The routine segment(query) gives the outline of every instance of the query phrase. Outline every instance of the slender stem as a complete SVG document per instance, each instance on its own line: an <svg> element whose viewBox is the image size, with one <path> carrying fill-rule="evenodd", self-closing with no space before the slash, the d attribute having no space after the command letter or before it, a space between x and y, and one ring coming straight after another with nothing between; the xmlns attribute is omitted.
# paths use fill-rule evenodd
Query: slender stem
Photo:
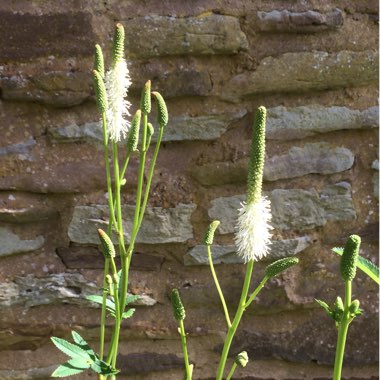
<svg viewBox="0 0 380 380"><path fill-rule="evenodd" d="M128 150L123 166L122 170L121 171L120 177L120 181L122 181L125 175L129 162L130 157L131 155L131 151Z"/></svg>
<svg viewBox="0 0 380 380"><path fill-rule="evenodd" d="M189 360L188 355L187 347L186 336L183 320L180 320L179 324L180 328L180 333L182 345L183 352L184 356L185 366L186 376L186 380L191 380L191 373Z"/></svg>
<svg viewBox="0 0 380 380"><path fill-rule="evenodd" d="M245 305L245 308L246 310L253 301L257 295L265 285L269 278L266 275L254 291L250 296L248 300Z"/></svg>
<svg viewBox="0 0 380 380"><path fill-rule="evenodd" d="M236 368L237 368L237 364L234 362L232 367L226 379L226 380L230 380L232 377L234 373Z"/></svg>
<svg viewBox="0 0 380 380"><path fill-rule="evenodd" d="M218 369L216 380L222 380L227 359L231 344L245 309L245 303L246 301L252 274L254 262L253 259L247 263L246 273L240 300L234 319L231 326L228 330L226 340L225 340L221 357Z"/></svg>
<svg viewBox="0 0 380 380"><path fill-rule="evenodd" d="M208 258L211 271L215 284L216 287L222 304L226 320L229 329L231 326L231 322L228 310L223 293L218 280L214 267L212 258L211 249L210 245L207 245L208 254Z"/></svg>
<svg viewBox="0 0 380 380"><path fill-rule="evenodd" d="M352 281L345 281L345 293L344 312L341 323L339 324L338 337L335 358L334 369L333 380L340 380L341 378L342 367L344 356L345 345L347 336L348 328L350 321L350 315L349 308L351 304L352 290Z"/></svg>
<svg viewBox="0 0 380 380"><path fill-rule="evenodd" d="M104 275L103 280L102 307L101 314L100 335L100 343L99 356L102 361L104 354L105 327L106 313L106 307L107 291L106 287L107 283L106 278L109 272L109 258L105 258Z"/></svg>

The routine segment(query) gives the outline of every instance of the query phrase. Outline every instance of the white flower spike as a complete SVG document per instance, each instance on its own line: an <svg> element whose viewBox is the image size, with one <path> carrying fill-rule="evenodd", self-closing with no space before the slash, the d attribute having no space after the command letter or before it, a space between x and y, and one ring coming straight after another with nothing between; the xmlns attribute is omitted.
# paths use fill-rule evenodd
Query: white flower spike
<svg viewBox="0 0 380 380"><path fill-rule="evenodd" d="M273 228L270 223L272 217L271 213L270 202L267 198L261 195L265 152L265 133L266 111L265 107L259 107L255 116L254 129L248 175L247 202L242 204L242 206L239 210L239 214L236 227L235 242L237 246L237 253L246 263L251 260L259 260L268 255L270 248L271 231Z"/></svg>
<svg viewBox="0 0 380 380"><path fill-rule="evenodd" d="M132 82L131 81L127 64L124 58L124 29L121 24L117 24L116 27L113 46L113 63L111 69L106 73L105 80L105 85L107 93L109 107L106 113L109 138L113 141L117 142L126 137L130 127L130 122L125 118L130 116L129 109L132 104L124 98L127 96L128 90Z"/></svg>

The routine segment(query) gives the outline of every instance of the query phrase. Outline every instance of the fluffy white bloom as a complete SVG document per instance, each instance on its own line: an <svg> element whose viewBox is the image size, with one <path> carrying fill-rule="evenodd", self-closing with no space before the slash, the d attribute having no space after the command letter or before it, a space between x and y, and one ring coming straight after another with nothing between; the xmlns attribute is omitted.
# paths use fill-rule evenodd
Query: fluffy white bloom
<svg viewBox="0 0 380 380"><path fill-rule="evenodd" d="M242 207L239 210L239 214L236 227L237 231L235 238L235 242L237 246L237 254L242 257L245 263L251 260L259 260L266 256L269 252L270 239L272 235L270 231L274 228L269 224L272 217L271 213L270 202L267 198L262 196L259 201L248 204L242 203Z"/></svg>
<svg viewBox="0 0 380 380"><path fill-rule="evenodd" d="M106 113L108 134L110 139L117 142L121 140L121 137L125 138L130 126L130 122L126 120L126 116L130 116L129 110L131 103L125 99L131 83L129 72L126 61L123 59L118 59L113 66L107 73L105 79L105 83L107 94L109 107Z"/></svg>

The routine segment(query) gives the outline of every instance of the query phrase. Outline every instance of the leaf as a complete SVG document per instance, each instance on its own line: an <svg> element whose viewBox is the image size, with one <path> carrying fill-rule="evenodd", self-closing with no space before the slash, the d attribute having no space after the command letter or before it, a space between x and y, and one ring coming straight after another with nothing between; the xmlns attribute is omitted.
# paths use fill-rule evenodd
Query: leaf
<svg viewBox="0 0 380 380"><path fill-rule="evenodd" d="M93 360L96 360L97 357L95 353L90 347L86 341L79 335L80 334L72 330L72 335L75 343L89 354Z"/></svg>
<svg viewBox="0 0 380 380"><path fill-rule="evenodd" d="M84 369L80 369L73 367L67 362L59 366L51 375L51 377L65 377L75 375L80 373L84 371Z"/></svg>
<svg viewBox="0 0 380 380"><path fill-rule="evenodd" d="M379 268L374 264L370 261L359 255L356 264L356 266L366 274L374 281L379 285L380 285L380 277ZM339 247L335 247L331 250L336 254L341 255L343 254L343 248Z"/></svg>
<svg viewBox="0 0 380 380"><path fill-rule="evenodd" d="M85 359L79 358L75 358L70 360L66 363L65 363L66 365L71 366L76 369L80 369L84 370L90 368L91 365L93 361L92 360L88 358L87 360Z"/></svg>
<svg viewBox="0 0 380 380"><path fill-rule="evenodd" d="M77 345L71 343L63 339L55 337L51 337L51 339L55 346L64 353L69 356L73 358L81 357L82 358L86 359L90 358L89 354L84 350Z"/></svg>
<svg viewBox="0 0 380 380"><path fill-rule="evenodd" d="M133 303L137 301L141 298L140 295L128 295L126 299L126 305L127 305L131 303Z"/></svg>
<svg viewBox="0 0 380 380"><path fill-rule="evenodd" d="M135 310L136 309L132 308L130 309L129 309L125 312L123 312L122 317L123 319L127 319L132 317L135 311Z"/></svg>
<svg viewBox="0 0 380 380"><path fill-rule="evenodd" d="M333 312L331 310L328 304L321 300L315 299L315 300L326 312L331 318L334 318Z"/></svg>
<svg viewBox="0 0 380 380"><path fill-rule="evenodd" d="M99 374L108 375L115 374L119 372L118 370L114 369L114 368L103 361L99 359L98 359L91 365L91 369L95 372Z"/></svg>
<svg viewBox="0 0 380 380"><path fill-rule="evenodd" d="M101 305L103 304L103 297L98 295L91 295L84 297L88 300L92 302L97 303ZM114 313L115 311L115 305L113 301L108 298L106 298L106 308L110 311Z"/></svg>

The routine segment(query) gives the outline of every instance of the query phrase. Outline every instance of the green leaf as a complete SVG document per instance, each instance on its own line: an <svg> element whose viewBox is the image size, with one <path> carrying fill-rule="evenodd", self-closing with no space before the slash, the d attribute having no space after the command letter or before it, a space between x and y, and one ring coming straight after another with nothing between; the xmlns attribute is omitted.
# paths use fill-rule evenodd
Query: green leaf
<svg viewBox="0 0 380 380"><path fill-rule="evenodd" d="M123 312L122 317L123 319L127 319L132 317L135 311L135 310L136 309L132 308L130 309L129 309L125 312Z"/></svg>
<svg viewBox="0 0 380 380"><path fill-rule="evenodd" d="M315 299L315 300L326 312L331 318L334 318L333 312L331 310L328 304L321 300Z"/></svg>
<svg viewBox="0 0 380 380"><path fill-rule="evenodd" d="M71 359L66 363L65 364L69 365L76 369L80 369L84 370L90 368L90 367L93 362L89 357L87 360L82 358L74 358L72 359Z"/></svg>
<svg viewBox="0 0 380 380"><path fill-rule="evenodd" d="M91 369L95 372L99 374L108 375L115 374L119 372L118 370L114 369L114 368L103 361L99 359L97 361L91 365Z"/></svg>
<svg viewBox="0 0 380 380"><path fill-rule="evenodd" d="M126 299L126 305L131 304L129 303L133 303L137 301L141 298L139 295L128 295Z"/></svg>
<svg viewBox="0 0 380 380"><path fill-rule="evenodd" d="M98 295L88 295L90 296L86 296L85 298L90 301L101 305L103 304L103 297ZM110 311L114 313L115 311L115 305L113 301L108 298L106 298L106 308Z"/></svg>
<svg viewBox="0 0 380 380"><path fill-rule="evenodd" d="M380 277L379 268L374 264L370 261L359 255L356 264L356 266L366 274L374 281L379 285L380 285ZM336 254L341 255L343 254L343 248L339 247L335 247L331 250Z"/></svg>
<svg viewBox="0 0 380 380"><path fill-rule="evenodd" d="M84 371L84 369L79 369L72 366L67 362L59 366L51 375L51 377L65 377L75 375L80 373Z"/></svg>
<svg viewBox="0 0 380 380"><path fill-rule="evenodd" d="M90 358L89 354L84 350L77 345L71 343L63 339L55 337L51 337L51 339L55 346L64 353L69 356L73 358L78 358L78 357L86 359Z"/></svg>
<svg viewBox="0 0 380 380"><path fill-rule="evenodd" d="M75 343L89 354L94 361L97 357L95 353L90 347L86 341L79 335L80 334L72 330L72 335Z"/></svg>

